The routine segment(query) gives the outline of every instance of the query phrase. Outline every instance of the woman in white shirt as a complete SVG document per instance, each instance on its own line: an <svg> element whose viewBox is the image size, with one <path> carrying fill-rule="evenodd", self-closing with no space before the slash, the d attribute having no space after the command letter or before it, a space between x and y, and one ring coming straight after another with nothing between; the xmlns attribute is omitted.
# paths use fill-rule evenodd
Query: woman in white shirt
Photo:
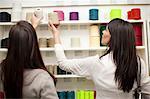
<svg viewBox="0 0 150 99"><path fill-rule="evenodd" d="M67 59L64 53L63 47L62 47L60 39L60 34L57 28L50 22L49 23L49 27L51 28L53 36L55 40L55 51L58 62L61 69L71 72L77 75L88 77L90 77L93 81L95 85L96 91L96 99L132 99L133 97L133 90L137 87L136 83L138 63L137 61L137 57L135 39L135 35L133 27L129 22L116 18L118 19L114 19L108 23L106 30L103 31L102 42L104 44L108 46L108 49L104 55L100 56L97 55L95 56L79 59ZM148 66L146 66L144 62L141 58L141 79L142 91L149 92L150 92Z"/></svg>

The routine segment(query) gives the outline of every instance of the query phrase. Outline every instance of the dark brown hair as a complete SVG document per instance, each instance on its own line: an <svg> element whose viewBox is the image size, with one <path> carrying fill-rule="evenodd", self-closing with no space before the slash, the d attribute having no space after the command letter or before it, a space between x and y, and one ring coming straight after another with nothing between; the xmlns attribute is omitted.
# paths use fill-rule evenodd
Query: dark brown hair
<svg viewBox="0 0 150 99"><path fill-rule="evenodd" d="M7 55L5 60L1 63L2 69L2 79L4 87L4 90L6 98L22 98L23 80L23 73L25 69L42 69L48 72L45 66L41 56L38 44L36 32L32 25L29 23L25 21L21 21L12 27L9 33L9 45ZM53 75L50 74L54 79Z"/></svg>

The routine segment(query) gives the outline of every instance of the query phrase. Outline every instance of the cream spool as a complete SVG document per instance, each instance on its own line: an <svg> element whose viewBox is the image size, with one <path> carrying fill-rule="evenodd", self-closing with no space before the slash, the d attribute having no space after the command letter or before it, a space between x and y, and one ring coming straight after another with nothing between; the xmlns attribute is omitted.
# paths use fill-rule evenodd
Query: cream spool
<svg viewBox="0 0 150 99"><path fill-rule="evenodd" d="M47 38L39 38L39 47L47 47Z"/></svg>
<svg viewBox="0 0 150 99"><path fill-rule="evenodd" d="M54 25L58 25L59 24L59 20L57 12L50 12L52 13L48 13L48 20L51 20Z"/></svg>
<svg viewBox="0 0 150 99"><path fill-rule="evenodd" d="M99 36L99 29L98 25L91 25L90 28L90 36Z"/></svg>
<svg viewBox="0 0 150 99"><path fill-rule="evenodd" d="M43 10L40 8L36 8L35 13L34 11L35 16L39 18L43 17Z"/></svg>
<svg viewBox="0 0 150 99"><path fill-rule="evenodd" d="M100 37L89 37L90 39L90 47L100 47Z"/></svg>
<svg viewBox="0 0 150 99"><path fill-rule="evenodd" d="M26 19L27 21L31 21L31 20L33 13L31 12L27 12L26 15Z"/></svg>
<svg viewBox="0 0 150 99"><path fill-rule="evenodd" d="M74 38L71 38L71 47L80 47L80 38L76 37L72 37Z"/></svg>
<svg viewBox="0 0 150 99"><path fill-rule="evenodd" d="M47 39L47 47L54 47L54 42L55 44L54 39L55 38L51 38Z"/></svg>

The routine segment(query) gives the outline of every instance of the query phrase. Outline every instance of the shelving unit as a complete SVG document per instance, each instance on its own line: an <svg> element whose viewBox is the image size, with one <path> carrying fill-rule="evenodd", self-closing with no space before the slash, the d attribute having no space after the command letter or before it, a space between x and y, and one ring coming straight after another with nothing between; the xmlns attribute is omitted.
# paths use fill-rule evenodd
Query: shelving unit
<svg viewBox="0 0 150 99"><path fill-rule="evenodd" d="M148 52L149 60L149 65L150 63L150 20L147 20L147 33L148 45L148 51L149 53ZM149 69L150 71L150 66Z"/></svg>
<svg viewBox="0 0 150 99"><path fill-rule="evenodd" d="M69 22L68 17L69 16L65 17L65 21L61 21L60 24L60 28L62 44L64 45L64 49L67 57L71 59L74 58L78 58L85 57L97 54L101 55L105 50L107 48L103 46L93 48L89 47L89 26L93 24L101 25L102 24L106 24L110 21L108 17L98 18L101 20L96 21L92 21L88 20L88 10L87 9L95 8L102 9L106 9L106 13L111 8L116 8L116 6L124 10L123 14L128 10L129 10L134 7L138 7L143 8L142 10L143 12L145 8L146 9L148 4L137 4L139 5L131 4L96 4L92 3L94 4L74 5L73 6L73 7L69 5L52 5L48 6L44 5L40 6L44 9L45 13L49 12L50 10L52 11L56 9L63 9L68 16L69 11L71 11L75 9L75 11L80 10L80 14L82 13L81 12L85 11L85 16L87 16L87 17L81 16L81 19L78 21L70 21ZM58 80L57 86L57 90L77 90L79 89L92 90L94 89L94 85L92 81L88 80L85 80L85 77L83 77L71 74L65 75L55 75L55 76ZM142 35L142 39L143 43L142 46L137 46L137 51L140 56L145 60L146 64L148 64L148 51L147 40L146 23L146 19L142 17L142 20L128 20L129 22L138 24L138 23L142 24L142 31L143 29ZM46 65L55 64L56 64L56 59L53 46L50 48L40 48L41 54L42 52L43 59ZM48 18L46 18L42 20L42 22L37 29L37 32L38 38L43 37L52 37L52 36L49 32L47 24L48 24L47 19ZM8 37L8 32L11 26L17 23L7 22L0 22L0 38ZM80 37L81 43L81 47L73 48L71 48L70 43L70 39L73 37ZM32 8L31 5L29 5L25 4L22 9L23 15L22 19L25 20L25 17L26 13L30 11L33 12L36 6L38 5L34 5ZM7 52L7 48L0 48L0 60L2 60L5 56ZM10 13L11 11L11 5L7 6L0 6L0 10L4 11L6 8ZM147 22L148 30L148 37L150 37L150 21ZM105 10L100 14L105 14ZM123 9L122 6L126 6ZM47 13L43 15L47 16ZM127 20L127 19L123 17L123 19ZM149 56L150 58L150 54L149 53ZM141 14L144 15L146 14ZM150 52L150 48L149 51Z"/></svg>

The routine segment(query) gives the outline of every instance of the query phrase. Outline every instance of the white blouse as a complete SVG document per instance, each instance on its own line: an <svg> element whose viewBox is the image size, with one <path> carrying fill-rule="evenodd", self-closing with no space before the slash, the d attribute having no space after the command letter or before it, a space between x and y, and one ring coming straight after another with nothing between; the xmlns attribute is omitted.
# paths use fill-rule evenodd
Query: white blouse
<svg viewBox="0 0 150 99"><path fill-rule="evenodd" d="M90 57L78 59L67 59L64 53L63 47L59 44L55 44L55 51L58 63L60 68L66 71L71 72L77 75L81 76L90 77L93 81L95 85L96 91L96 99L133 99L133 95L132 97L133 91L129 91L131 92L129 93L125 93L121 90L118 89L118 85L115 83L114 76L116 68L112 58L112 54L108 54L103 57L100 60L98 55ZM141 79L142 91L150 93L150 78L148 74L148 68L145 64L143 60L141 58ZM136 81L133 88L133 90L136 88Z"/></svg>

